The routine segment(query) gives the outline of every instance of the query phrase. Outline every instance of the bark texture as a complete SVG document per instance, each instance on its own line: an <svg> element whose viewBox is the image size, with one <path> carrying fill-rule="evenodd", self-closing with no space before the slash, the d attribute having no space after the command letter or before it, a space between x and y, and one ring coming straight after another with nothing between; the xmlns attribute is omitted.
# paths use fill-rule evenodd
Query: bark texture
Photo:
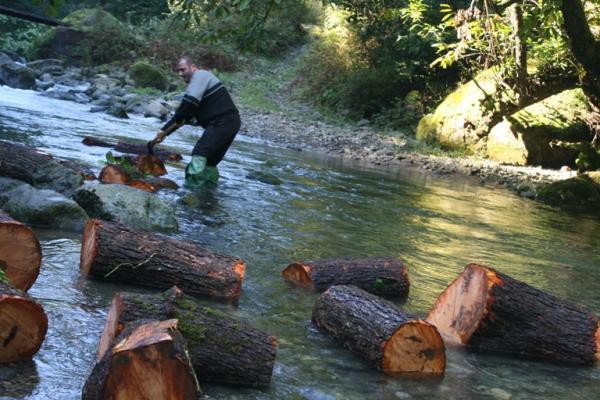
<svg viewBox="0 0 600 400"><path fill-rule="evenodd" d="M83 144L90 146L108 147L113 148L117 151L122 153L143 155L147 155L149 154L147 146L145 144L127 143L129 142L118 141L115 145L92 137L85 137L82 141ZM154 155L164 161L178 161L182 160L181 154L163 149L155 148L153 150Z"/></svg>
<svg viewBox="0 0 600 400"><path fill-rule="evenodd" d="M39 274L42 258L42 252L40 244L37 238L32 230L24 224L13 219L7 214L0 210L0 267L9 279L11 285L20 290L27 291L33 284L36 280Z"/></svg>
<svg viewBox="0 0 600 400"><path fill-rule="evenodd" d="M409 291L410 283L406 266L393 258L387 257L370 257L366 258L348 258L326 259L304 262L291 263L282 273L283 277L287 280L313 287L318 291L323 291L334 285L353 285L372 293L383 296L398 297L406 297Z"/></svg>
<svg viewBox="0 0 600 400"><path fill-rule="evenodd" d="M162 289L166 289L176 285L187 293L199 296L205 296L224 301L235 301L239 298L246 265L242 260L226 255L219 254L200 247L191 242L174 240L151 232L137 231L122 224L98 220L90 220L86 226L82 243L80 266L82 273L100 279L121 282Z"/></svg>
<svg viewBox="0 0 600 400"><path fill-rule="evenodd" d="M445 347L440 335L435 327L410 315L399 309L392 303L352 286L333 286L321 295L313 308L312 319L317 327L331 335L345 347L363 357L379 370L392 375L408 375L414 377L442 376L445 369Z"/></svg>
<svg viewBox="0 0 600 400"><path fill-rule="evenodd" d="M249 325L245 322L231 317L216 309L200 306L191 298L182 294L180 290L174 287L160 295L143 295L121 292L115 294L100 341L97 358L102 358L120 333L137 320L150 318L154 319L175 318L179 319L179 328L186 340L191 360L197 374L202 381L212 381L236 385L263 387L270 384L277 348L277 338Z"/></svg>
<svg viewBox="0 0 600 400"><path fill-rule="evenodd" d="M531 358L578 364L591 364L600 358L598 319L588 310L578 305L555 297L485 266L470 263L454 282L440 295L427 319L430 323L435 324L446 341L458 345L465 345L473 350L503 353Z"/></svg>
<svg viewBox="0 0 600 400"><path fill-rule="evenodd" d="M95 365L83 388L82 399L89 400L122 399L196 400L200 393L199 384L191 364L184 338L177 329L178 320L173 319L162 321L140 321L128 327L114 344Z"/></svg>
<svg viewBox="0 0 600 400"><path fill-rule="evenodd" d="M0 282L0 363L16 361L29 358L35 354L39 349L46 335L48 321L42 306L23 292L4 283Z"/></svg>

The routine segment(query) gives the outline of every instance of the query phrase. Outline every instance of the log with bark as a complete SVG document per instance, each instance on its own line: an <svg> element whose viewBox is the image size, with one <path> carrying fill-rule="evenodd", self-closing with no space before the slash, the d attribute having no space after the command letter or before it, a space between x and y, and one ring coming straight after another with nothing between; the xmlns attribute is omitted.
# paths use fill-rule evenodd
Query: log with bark
<svg viewBox="0 0 600 400"><path fill-rule="evenodd" d="M353 286L333 286L323 293L317 301L313 310L312 319L318 328L328 333L347 348L363 357L378 369L387 374L415 377L434 377L443 375L445 368L445 348L441 336L433 325L414 317L399 309L392 303Z"/></svg>
<svg viewBox="0 0 600 400"><path fill-rule="evenodd" d="M114 344L95 365L83 388L82 400L131 399L196 400L201 392L198 381L190 361L185 340L178 330L178 321L174 319L160 321L139 321L128 327Z"/></svg>
<svg viewBox="0 0 600 400"><path fill-rule="evenodd" d="M350 258L324 259L313 261L291 263L282 273L283 277L289 281L309 286L319 291L323 291L334 285L353 285L372 293L383 296L407 297L410 285L408 274L408 270L406 266L393 258L387 257L367 257L365 258Z"/></svg>
<svg viewBox="0 0 600 400"><path fill-rule="evenodd" d="M77 186L81 184L86 177L86 173L82 171L82 166L74 167L75 163L56 159L52 156L44 152L28 146L11 142L0 140L0 176L4 176L26 182L34 186L46 185L47 186L59 178L66 179L65 185ZM53 189L60 191L58 188Z"/></svg>
<svg viewBox="0 0 600 400"><path fill-rule="evenodd" d="M82 141L83 144L90 146L110 147L122 153L130 154L147 155L148 151L146 144L129 143L119 140L115 145L92 137L85 137ZM154 155L165 161L174 161L176 162L182 160L181 154L164 149L154 148Z"/></svg>
<svg viewBox="0 0 600 400"><path fill-rule="evenodd" d="M184 295L178 288L174 287L163 293L156 295L146 295L121 292L115 294L113 299L99 344L97 358L101 359L112 345L121 332L137 320L149 318L154 319L178 318L180 331L186 339L191 360L197 374L202 381L211 381L244 386L262 387L270 384L277 348L277 338L249 325L245 322L231 317L216 309L198 305L191 297Z"/></svg>
<svg viewBox="0 0 600 400"><path fill-rule="evenodd" d="M83 237L80 261L80 268L84 275L100 279L163 289L176 285L187 293L198 296L205 296L224 301L235 301L239 298L246 265L242 260L210 251L191 242L175 240L155 233L139 231L118 223L91 219L86 225Z"/></svg>
<svg viewBox="0 0 600 400"><path fill-rule="evenodd" d="M8 279L11 285L20 290L27 291L37 279L40 269L42 258L42 252L40 244L37 238L32 230L24 224L13 219L7 214L0 210L0 267Z"/></svg>
<svg viewBox="0 0 600 400"><path fill-rule="evenodd" d="M473 350L496 352L566 363L585 364L593 363L600 358L600 332L598 318L583 307L550 295L488 267L470 263L439 297L428 316L427 320L438 328L447 343L466 346Z"/></svg>
<svg viewBox="0 0 600 400"><path fill-rule="evenodd" d="M35 354L39 349L45 337L48 323L47 318L42 306L30 297L24 292L14 288L5 283L0 282L0 363L16 361L29 358Z"/></svg>

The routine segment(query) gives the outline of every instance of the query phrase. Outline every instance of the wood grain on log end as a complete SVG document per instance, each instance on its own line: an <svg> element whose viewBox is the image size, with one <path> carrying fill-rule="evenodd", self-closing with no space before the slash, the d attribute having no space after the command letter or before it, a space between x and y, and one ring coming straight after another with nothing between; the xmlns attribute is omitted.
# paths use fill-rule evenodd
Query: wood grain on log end
<svg viewBox="0 0 600 400"><path fill-rule="evenodd" d="M123 310L123 300L120 292L116 292L111 303L111 304L103 330L100 339L97 351L97 361L100 361L111 347L115 339L123 330L124 326L119 321L121 315Z"/></svg>
<svg viewBox="0 0 600 400"><path fill-rule="evenodd" d="M131 179L129 175L124 168L119 165L113 164L109 164L102 169L99 175L99 179L102 183L109 184L113 183L120 184L128 184Z"/></svg>
<svg viewBox="0 0 600 400"><path fill-rule="evenodd" d="M478 327L480 322L488 311L488 302L492 302L493 298L489 294L493 285L499 281L494 272L476 264L469 264L464 270L446 289L438 298L428 316L427 321L437 327L446 342L455 345L465 345Z"/></svg>
<svg viewBox="0 0 600 400"><path fill-rule="evenodd" d="M47 317L41 305L29 298L20 296L17 294L4 292L0 294L0 363L9 362L30 358L39 350L47 332Z"/></svg>
<svg viewBox="0 0 600 400"><path fill-rule="evenodd" d="M106 384L105 399L154 399L177 400L193 400L197 398L200 391L199 386L188 359L182 360L174 342L173 331L177 329L177 319L149 323L139 326L128 336L113 347L110 371Z"/></svg>
<svg viewBox="0 0 600 400"><path fill-rule="evenodd" d="M96 230L97 226L101 225L101 221L97 219L90 219L87 223L84 229L80 258L80 270L85 276L89 275L91 267L97 255L98 249L98 244L96 240Z"/></svg>
<svg viewBox="0 0 600 400"><path fill-rule="evenodd" d="M282 272L283 278L289 281L296 283L312 286L313 282L309 275L310 266L302 263L297 262L289 265Z"/></svg>
<svg viewBox="0 0 600 400"><path fill-rule="evenodd" d="M32 230L24 224L11 218L0 210L0 268L2 268L10 281L11 285L20 290L27 291L33 284L36 280L39 274L42 258L42 252L40 244L37 238Z"/></svg>
<svg viewBox="0 0 600 400"><path fill-rule="evenodd" d="M419 320L415 320L406 323L399 328L385 344L383 350L382 370L387 374L420 377L431 377L440 376L444 375L446 360L444 343L437 329L432 325L424 321Z"/></svg>
<svg viewBox="0 0 600 400"><path fill-rule="evenodd" d="M242 285L245 275L245 263L239 259L234 266L233 270L235 274L239 277L238 282L230 296L229 296L232 301L237 301L241 295Z"/></svg>

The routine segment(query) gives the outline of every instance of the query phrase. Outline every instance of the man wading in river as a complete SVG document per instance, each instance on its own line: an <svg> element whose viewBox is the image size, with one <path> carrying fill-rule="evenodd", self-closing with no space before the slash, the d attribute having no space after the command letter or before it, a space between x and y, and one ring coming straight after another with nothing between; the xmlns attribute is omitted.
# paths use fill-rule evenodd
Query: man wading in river
<svg viewBox="0 0 600 400"><path fill-rule="evenodd" d="M162 142L169 135L180 127L194 119L204 128L204 132L193 149L191 162L186 166L184 187L193 189L202 187L208 183L217 184L219 176L217 165L223 158L234 139L241 125L239 113L228 92L219 79L209 71L199 69L188 56L183 56L177 66L177 72L188 85L181 103L172 119L166 123L151 142L152 146Z"/></svg>

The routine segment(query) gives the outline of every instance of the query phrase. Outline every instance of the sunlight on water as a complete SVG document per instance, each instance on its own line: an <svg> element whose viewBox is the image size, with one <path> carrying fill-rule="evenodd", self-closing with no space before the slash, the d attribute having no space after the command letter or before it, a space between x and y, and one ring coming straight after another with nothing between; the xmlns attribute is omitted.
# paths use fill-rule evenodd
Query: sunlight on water
<svg viewBox="0 0 600 400"><path fill-rule="evenodd" d="M409 267L412 285L405 308L424 317L439 294L469 262L483 263L558 296L578 302L600 314L600 223L593 218L567 215L510 194L503 189L484 187L467 178L433 178L414 171L383 170L330 158L272 147L240 136L219 168L222 179L218 188L191 200L185 190L159 195L175 205L182 231L173 235L246 260L246 278L238 308L229 307L225 310L277 335L280 345L271 388L263 391L202 384L210 399L466 399L495 398L501 389L516 399L596 399L600 369L562 366L448 349L446 377L437 381L415 381L383 376L310 326L310 314L317 295L288 285L281 279L281 271L289 262L325 257L386 255L403 259ZM49 317L49 333L40 352L29 362L0 367L0 398L79 399L81 388L89 372L112 293L126 287L86 280L78 276L80 237L62 232L38 230L44 253L41 276L29 293L43 304ZM33 92L0 87L0 138L36 146L56 156L83 160L98 171L107 148L82 146L81 141L87 134L102 139L150 140L162 122L133 116L127 121L88 112L87 106L42 97ZM189 155L199 131L188 126L167 139L166 146ZM183 183L183 165L168 167L170 178ZM260 177L276 176L282 184L266 184Z"/></svg>

